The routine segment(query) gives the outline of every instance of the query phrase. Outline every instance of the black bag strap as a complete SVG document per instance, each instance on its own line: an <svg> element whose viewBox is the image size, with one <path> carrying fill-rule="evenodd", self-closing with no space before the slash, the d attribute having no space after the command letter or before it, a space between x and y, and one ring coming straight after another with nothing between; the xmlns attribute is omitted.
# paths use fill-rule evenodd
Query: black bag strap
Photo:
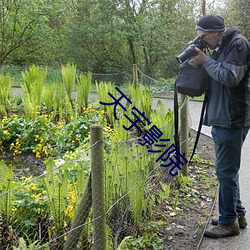
<svg viewBox="0 0 250 250"><path fill-rule="evenodd" d="M179 108L178 105L178 94L176 86L176 82L175 81L174 88L174 123L175 131L174 136L175 146L179 149L180 149L179 136L179 119L178 115L179 117L178 108Z"/></svg>
<svg viewBox="0 0 250 250"><path fill-rule="evenodd" d="M178 93L176 87L176 83L175 81L174 88L174 124L175 130L174 137L175 145L179 150L180 148L179 129L179 120L178 101ZM196 135L196 137L192 153L189 160L189 164L190 164L195 153L198 143L201 131L203 119L205 111L207 100L208 91L206 89L204 100L202 106L200 117L198 129Z"/></svg>
<svg viewBox="0 0 250 250"><path fill-rule="evenodd" d="M192 153L189 160L189 165L192 161L192 159L195 153L198 143L202 127L203 119L205 111L207 100L207 91L205 91L205 95L204 100L202 106L200 117L198 129L196 135L196 137Z"/></svg>

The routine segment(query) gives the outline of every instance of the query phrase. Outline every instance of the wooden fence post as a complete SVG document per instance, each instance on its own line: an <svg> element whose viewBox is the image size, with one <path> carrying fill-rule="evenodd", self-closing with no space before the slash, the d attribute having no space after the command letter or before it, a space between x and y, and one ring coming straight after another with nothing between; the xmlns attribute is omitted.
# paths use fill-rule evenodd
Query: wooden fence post
<svg viewBox="0 0 250 250"><path fill-rule="evenodd" d="M135 64L133 64L133 81L134 85L137 85L138 83L138 74L137 65Z"/></svg>
<svg viewBox="0 0 250 250"><path fill-rule="evenodd" d="M91 126L90 130L91 142L91 157L92 193L93 217L93 231L94 237L93 250L106 250L106 227L105 204L105 194L104 189L105 191L104 180L104 160L103 137L103 131L101 125L96 124Z"/></svg>
<svg viewBox="0 0 250 250"><path fill-rule="evenodd" d="M72 224L70 232L67 237L67 239L64 245L63 250L66 250L77 249L77 244L81 236L81 234L83 230L83 226L86 221L88 217L91 206L91 175L90 175L86 186L80 202L78 208L77 212Z"/></svg>

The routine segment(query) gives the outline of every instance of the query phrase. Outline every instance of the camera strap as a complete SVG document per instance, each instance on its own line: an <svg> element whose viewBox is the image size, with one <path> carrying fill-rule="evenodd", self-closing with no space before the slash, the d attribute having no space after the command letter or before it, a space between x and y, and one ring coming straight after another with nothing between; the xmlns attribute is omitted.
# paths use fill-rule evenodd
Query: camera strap
<svg viewBox="0 0 250 250"><path fill-rule="evenodd" d="M203 119L204 115L207 102L207 92L209 91L205 91L204 101L203 101L200 117L198 128L196 135L196 137L192 153L189 160L189 165L192 161L192 159L195 153L198 143L202 127Z"/></svg>
<svg viewBox="0 0 250 250"><path fill-rule="evenodd" d="M175 145L180 151L180 146L179 129L179 112L178 97L178 93L176 88L176 84L175 83L174 90L174 125L175 131L174 135ZM204 100L202 106L199 123L198 128L196 135L195 141L191 155L189 161L189 166L191 163L196 150L198 143L202 127L202 124L206 106L208 93L207 92L209 91L205 91L205 95Z"/></svg>

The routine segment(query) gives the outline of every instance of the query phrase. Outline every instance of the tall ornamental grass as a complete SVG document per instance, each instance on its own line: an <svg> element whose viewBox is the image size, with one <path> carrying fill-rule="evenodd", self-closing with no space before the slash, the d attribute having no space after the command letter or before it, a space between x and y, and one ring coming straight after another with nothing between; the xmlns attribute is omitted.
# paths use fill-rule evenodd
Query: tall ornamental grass
<svg viewBox="0 0 250 250"><path fill-rule="evenodd" d="M9 73L5 74L7 75L0 75L0 116L7 116L7 115L10 110L9 98L11 93L12 81L11 77Z"/></svg>
<svg viewBox="0 0 250 250"><path fill-rule="evenodd" d="M34 118L36 115L40 113L40 109L42 101L44 87L46 82L47 68L43 68L33 65L29 68L29 69L22 72L23 79L23 83L21 83L21 86L24 92L23 102L24 104L24 111L27 116L32 117Z"/></svg>

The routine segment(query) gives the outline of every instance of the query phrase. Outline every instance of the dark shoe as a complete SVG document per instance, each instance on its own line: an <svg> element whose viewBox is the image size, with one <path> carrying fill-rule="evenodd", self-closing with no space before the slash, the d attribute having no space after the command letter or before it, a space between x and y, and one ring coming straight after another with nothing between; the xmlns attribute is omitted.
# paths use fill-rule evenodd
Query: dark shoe
<svg viewBox="0 0 250 250"><path fill-rule="evenodd" d="M238 220L239 226L242 230L243 229L247 226L247 223L245 215L244 214L239 216L238 215Z"/></svg>
<svg viewBox="0 0 250 250"><path fill-rule="evenodd" d="M240 229L244 229L247 225L247 223L246 219L245 214L238 216L238 221ZM216 226L217 224L218 226L218 219L216 218L212 218L211 220L211 224Z"/></svg>
<svg viewBox="0 0 250 250"><path fill-rule="evenodd" d="M239 235L239 226L238 222L235 222L231 224L225 224L227 225L220 224L216 226L206 230L205 231L204 235L210 238L221 238L231 236Z"/></svg>

